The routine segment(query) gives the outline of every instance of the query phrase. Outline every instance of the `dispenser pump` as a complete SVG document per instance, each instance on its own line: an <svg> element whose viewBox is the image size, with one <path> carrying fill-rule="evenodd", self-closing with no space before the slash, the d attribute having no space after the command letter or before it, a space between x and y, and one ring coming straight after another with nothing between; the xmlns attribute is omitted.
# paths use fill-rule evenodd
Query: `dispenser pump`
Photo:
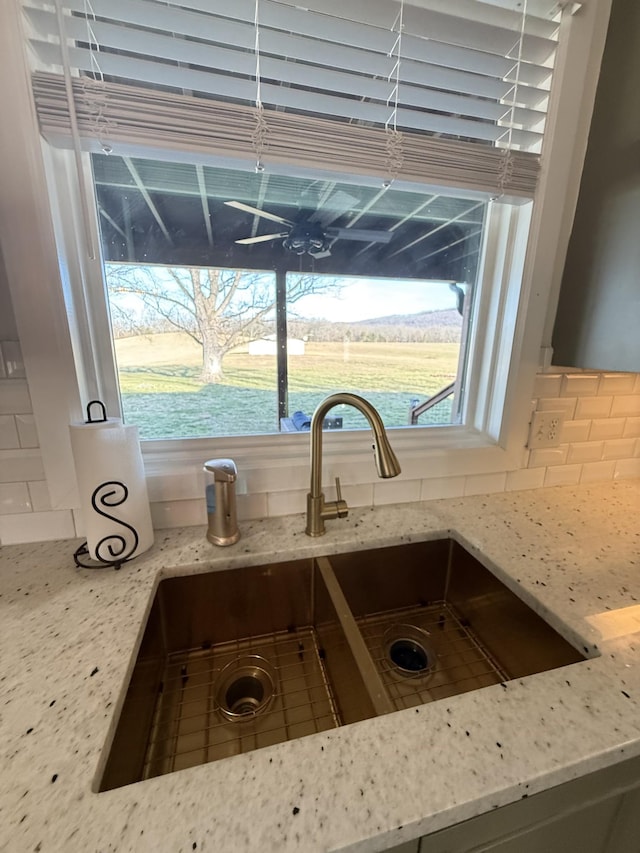
<svg viewBox="0 0 640 853"><path fill-rule="evenodd" d="M206 494L208 524L207 537L208 541L219 546L226 546L231 545L238 541L240 537L237 519L235 483L237 479L237 468L233 459L221 458L207 461L204 466L206 481L205 496Z"/></svg>

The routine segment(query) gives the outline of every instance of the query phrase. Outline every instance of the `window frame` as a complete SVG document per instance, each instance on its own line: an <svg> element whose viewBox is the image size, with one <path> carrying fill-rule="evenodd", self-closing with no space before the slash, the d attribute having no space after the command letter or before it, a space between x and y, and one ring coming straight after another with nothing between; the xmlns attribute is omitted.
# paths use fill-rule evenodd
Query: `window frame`
<svg viewBox="0 0 640 853"><path fill-rule="evenodd" d="M519 294L522 268L530 219L531 202L487 199L488 212L485 218L484 233L478 266L480 274L472 309L471 330L466 342L469 353L464 384L474 389L481 384L485 393L463 395L463 426L457 427L456 446L461 435L471 430L487 434L491 441L500 442L501 413L506 389L495 367L510 359L514 328L500 321ZM76 332L83 340L76 345L78 364L90 369L85 382L99 388L110 403L110 410L121 416L117 368L112 356L109 315L101 261L82 260L74 249L82 222L78 199L66 191L73 185L75 165L72 152L53 148L44 143L55 223L59 223L57 242L65 256L75 263L75 288L70 284L68 296L75 308L74 317L87 317L84 323L75 322ZM233 438L234 451L252 462L252 453L245 449L248 444L259 454L272 443L277 447L282 445L282 434L212 437L199 441L229 444ZM187 437L180 439L142 441L143 449L171 455L172 450L188 452L195 439ZM407 449L412 449L416 428L393 427L393 432ZM451 424L443 427L428 426L439 447L448 447ZM83 154L84 181L88 186L92 185L90 156ZM96 214L90 224L93 244L99 246L99 227ZM359 440L349 440L345 431L345 448ZM216 165L216 159L213 155L207 164ZM512 257L513 270L505 260ZM75 222L69 222L71 211Z"/></svg>
<svg viewBox="0 0 640 853"><path fill-rule="evenodd" d="M505 427L501 415L508 396L506 366L516 345L515 324L500 322L519 299L531 204L513 205L490 200L479 267L484 281L478 282L478 297L474 301L465 385L472 391L464 396L463 420L467 425L392 428L391 435L394 448L413 478L500 472L520 467L522 446L510 441L511 430ZM67 306L73 306L74 349L85 400L98 396L108 401L110 414L121 416L117 371L111 348L110 328L101 261L84 258L75 248L82 219L78 195L67 192L74 179L73 152L53 148L42 142L58 240L69 274L66 290ZM147 440L141 442L147 473L155 478L163 500L173 500L175 477L199 469L206 458L232 455L240 471L241 487L251 492L264 477L264 469L271 470L265 489L304 488L308 477L308 435L284 433L268 435ZM355 465L358 473L351 476L373 479L374 469L370 468L369 440L359 430L327 435L324 457L331 479L346 465ZM97 213L90 221L93 244L99 246ZM90 155L82 155L86 183L91 186ZM288 471L285 477L278 476L278 468Z"/></svg>
<svg viewBox="0 0 640 853"><path fill-rule="evenodd" d="M555 313L563 262L576 200L610 5L609 0L591 1L565 16L542 156L542 168L527 238L525 206L506 220L494 203L484 248L484 270L492 285L476 309L474 353L468 381L475 390L467 400L468 427L395 428L391 440L404 468L404 480L509 471L522 466L533 384L550 315ZM47 192L46 174L69 178L70 162L39 139L22 44L18 0L3 7L0 48L0 95L7 106L5 126L12 130L3 134L0 167L8 201L0 210L0 235L53 508L78 506L67 426L69 422L82 419L82 403L100 395L113 415L119 412L111 345L100 331L103 290L92 285L101 274L99 260L88 260L78 249L83 228L77 194L49 186L50 196L61 212L51 216L42 201ZM249 493L306 488L308 479L308 435L282 434L270 436L142 442L146 471L155 484L151 499L168 500L201 495L193 474L208 456L229 455L236 459ZM340 472L347 482L373 481L368 439L360 432L326 435L325 478ZM492 340L481 338L481 322L493 324L495 318L504 318ZM91 223L96 246L98 229ZM91 292L91 305L83 298Z"/></svg>

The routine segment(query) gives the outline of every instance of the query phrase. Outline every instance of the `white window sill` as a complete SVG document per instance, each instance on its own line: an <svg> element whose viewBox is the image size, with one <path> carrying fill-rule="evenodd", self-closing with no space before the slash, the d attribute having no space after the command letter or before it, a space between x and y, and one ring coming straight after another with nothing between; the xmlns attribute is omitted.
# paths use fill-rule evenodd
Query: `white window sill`
<svg viewBox="0 0 640 853"><path fill-rule="evenodd" d="M250 495L308 489L310 473L310 436L307 432L283 435L143 442L143 454L151 501L183 500L202 497L204 486L202 468L205 460L219 456L233 458L239 468L238 493ZM395 482L506 472L521 467L523 447L516 439L505 449L477 431L461 427L394 429L388 431L390 441L403 470ZM345 486L357 486L378 482L371 447L374 439L369 431L323 432L323 485L328 490L337 475Z"/></svg>

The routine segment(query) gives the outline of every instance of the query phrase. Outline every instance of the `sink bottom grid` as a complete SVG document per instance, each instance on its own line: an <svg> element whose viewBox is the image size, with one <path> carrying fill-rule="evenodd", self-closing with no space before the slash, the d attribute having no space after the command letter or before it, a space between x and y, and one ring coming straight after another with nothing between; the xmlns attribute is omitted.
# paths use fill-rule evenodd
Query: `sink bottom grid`
<svg viewBox="0 0 640 853"><path fill-rule="evenodd" d="M423 606L404 608L360 617L356 621L395 709L400 710L505 681L508 677L491 655L481 644L470 628L450 604L443 601ZM389 658L385 648L385 636L392 625L413 626L429 633L429 642L437 657L434 667L423 674L413 675L401 674Z"/></svg>
<svg viewBox="0 0 640 853"><path fill-rule="evenodd" d="M309 627L214 645L207 649L197 649L168 655L156 704L144 765L143 778L149 778L216 760L336 727L341 724L319 650L314 629ZM259 655L271 664L276 673L274 697L261 713L238 720L229 720L221 711L216 693L221 673L225 666L246 655Z"/></svg>

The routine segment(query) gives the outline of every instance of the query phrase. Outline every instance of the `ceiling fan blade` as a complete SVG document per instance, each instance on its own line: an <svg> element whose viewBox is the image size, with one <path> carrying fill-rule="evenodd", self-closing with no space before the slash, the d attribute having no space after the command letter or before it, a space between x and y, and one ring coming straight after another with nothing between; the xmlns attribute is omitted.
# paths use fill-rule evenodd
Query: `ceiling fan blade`
<svg viewBox="0 0 640 853"><path fill-rule="evenodd" d="M269 241L287 236L289 232L282 232L278 233L240 239L235 241L235 243L240 244L246 245Z"/></svg>
<svg viewBox="0 0 640 853"><path fill-rule="evenodd" d="M342 228L329 228L325 230L328 237L353 240L366 242L387 243L392 239L393 235L390 231Z"/></svg>
<svg viewBox="0 0 640 853"><path fill-rule="evenodd" d="M237 201L225 201L224 204L260 217L265 218L278 223L293 226L293 222L277 215L259 209Z"/></svg>

